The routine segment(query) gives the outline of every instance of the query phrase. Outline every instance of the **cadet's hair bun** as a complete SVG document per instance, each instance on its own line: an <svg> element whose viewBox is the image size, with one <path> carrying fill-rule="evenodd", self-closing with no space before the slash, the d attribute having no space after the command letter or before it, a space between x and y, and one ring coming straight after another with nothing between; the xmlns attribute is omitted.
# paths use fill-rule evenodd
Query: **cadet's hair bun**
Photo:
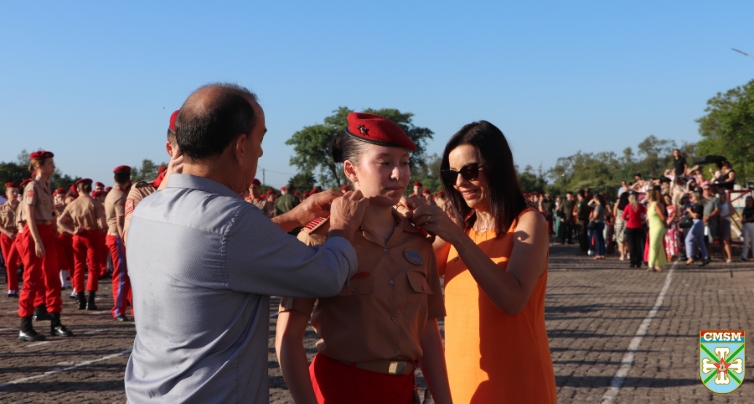
<svg viewBox="0 0 754 404"><path fill-rule="evenodd" d="M334 137L330 143L329 151L332 158L334 162L339 163L343 163L345 160L343 156L343 145L344 139L347 135L343 132L340 132Z"/></svg>

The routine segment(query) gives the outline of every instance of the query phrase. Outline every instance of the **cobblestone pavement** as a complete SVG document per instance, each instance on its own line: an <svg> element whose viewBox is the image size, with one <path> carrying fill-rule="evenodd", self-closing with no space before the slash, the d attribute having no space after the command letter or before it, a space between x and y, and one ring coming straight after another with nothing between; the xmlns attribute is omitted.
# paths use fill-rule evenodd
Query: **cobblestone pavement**
<svg viewBox="0 0 754 404"><path fill-rule="evenodd" d="M546 314L559 403L599 403L605 397L641 325L656 304L671 269L669 264L661 274L632 269L612 256L602 262L576 256L577 247L553 245L551 252ZM744 385L732 393L723 396L711 393L700 382L698 372L698 330L703 329L745 329L750 353L754 348L751 337L754 328L754 262L725 264L718 261L705 268L676 264L662 303L635 350L634 361L622 366L627 372L612 401L616 403L715 402L737 403L754 402L754 357L749 353ZM3 297L0 306L0 402L27 403L96 403L124 402L123 373L134 336L134 324L114 322L107 310L93 312L77 311L69 290L64 292L63 322L77 334L72 338L49 337L45 343L24 343L17 340L17 300ZM270 398L272 403L291 403L275 357L273 343L275 320L271 319L269 351ZM97 304L108 310L112 303L109 281L101 281ZM308 331L305 343L311 357L314 353L315 333ZM35 322L38 331L49 333L49 322Z"/></svg>

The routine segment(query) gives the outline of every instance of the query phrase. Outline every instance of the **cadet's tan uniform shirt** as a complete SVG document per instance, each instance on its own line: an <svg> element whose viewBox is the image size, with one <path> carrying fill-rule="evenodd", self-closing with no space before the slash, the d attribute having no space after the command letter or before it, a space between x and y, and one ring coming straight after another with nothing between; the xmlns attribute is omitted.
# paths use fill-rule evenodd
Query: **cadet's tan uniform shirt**
<svg viewBox="0 0 754 404"><path fill-rule="evenodd" d="M104 206L98 201L93 198L81 196L66 206L65 211L70 215L74 228L77 227L88 230L99 229L99 219L100 219L105 217L104 210Z"/></svg>
<svg viewBox="0 0 754 404"><path fill-rule="evenodd" d="M50 190L49 184L43 184L37 179L35 179L28 184L27 184L24 190L23 201L24 204L33 206L35 207L34 220L39 221L51 222L55 217L52 194Z"/></svg>
<svg viewBox="0 0 754 404"><path fill-rule="evenodd" d="M66 206L64 205L54 205L54 207L56 214L56 218L60 217L64 211ZM56 219L57 234L67 234L61 226L57 221Z"/></svg>
<svg viewBox="0 0 754 404"><path fill-rule="evenodd" d="M125 215L125 204L127 196L123 189L122 190L118 184L116 184L107 195L104 203L106 219L108 226L107 235L114 236L119 236L117 226L117 218Z"/></svg>
<svg viewBox="0 0 754 404"><path fill-rule="evenodd" d="M124 243L126 243L128 230L133 212L136 206L146 197L157 191L158 188L145 181L140 181L132 186L127 196L125 206L124 229Z"/></svg>
<svg viewBox="0 0 754 404"><path fill-rule="evenodd" d="M16 221L17 211L20 204L16 204L16 207L12 206L10 201L7 201L0 206L0 227L1 227L9 232L14 233L18 232Z"/></svg>
<svg viewBox="0 0 754 404"><path fill-rule="evenodd" d="M347 362L360 362L380 360L417 360L423 356L420 342L427 320L445 316L445 310L442 291L431 243L407 220L395 213L396 228L386 244L376 235L363 229L356 234L352 243L356 251L359 262L359 270L337 296L319 299L312 313L313 299L284 298L281 303L281 311L296 310L308 315L312 311L311 323L314 329L322 339L317 343L317 351L331 358ZM319 219L303 229L298 238L308 245L323 245L329 229L328 219Z"/></svg>

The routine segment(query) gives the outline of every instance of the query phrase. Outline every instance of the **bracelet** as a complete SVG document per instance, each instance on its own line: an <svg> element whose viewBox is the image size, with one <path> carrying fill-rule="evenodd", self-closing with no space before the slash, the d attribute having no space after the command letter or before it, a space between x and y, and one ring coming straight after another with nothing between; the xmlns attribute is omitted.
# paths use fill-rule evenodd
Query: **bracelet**
<svg viewBox="0 0 754 404"><path fill-rule="evenodd" d="M466 249L469 245L474 243L474 241L473 240L469 238L468 242L461 246L461 248L456 247L456 251L459 253L460 253Z"/></svg>

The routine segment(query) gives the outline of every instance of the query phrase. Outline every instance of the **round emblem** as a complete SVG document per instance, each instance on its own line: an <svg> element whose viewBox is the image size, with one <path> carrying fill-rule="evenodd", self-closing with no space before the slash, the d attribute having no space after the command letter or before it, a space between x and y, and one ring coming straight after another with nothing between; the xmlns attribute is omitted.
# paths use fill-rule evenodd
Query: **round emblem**
<svg viewBox="0 0 754 404"><path fill-rule="evenodd" d="M411 263L415 265L420 265L423 263L423 259L420 253L419 254L416 250L410 249L406 249L404 252L404 257Z"/></svg>

